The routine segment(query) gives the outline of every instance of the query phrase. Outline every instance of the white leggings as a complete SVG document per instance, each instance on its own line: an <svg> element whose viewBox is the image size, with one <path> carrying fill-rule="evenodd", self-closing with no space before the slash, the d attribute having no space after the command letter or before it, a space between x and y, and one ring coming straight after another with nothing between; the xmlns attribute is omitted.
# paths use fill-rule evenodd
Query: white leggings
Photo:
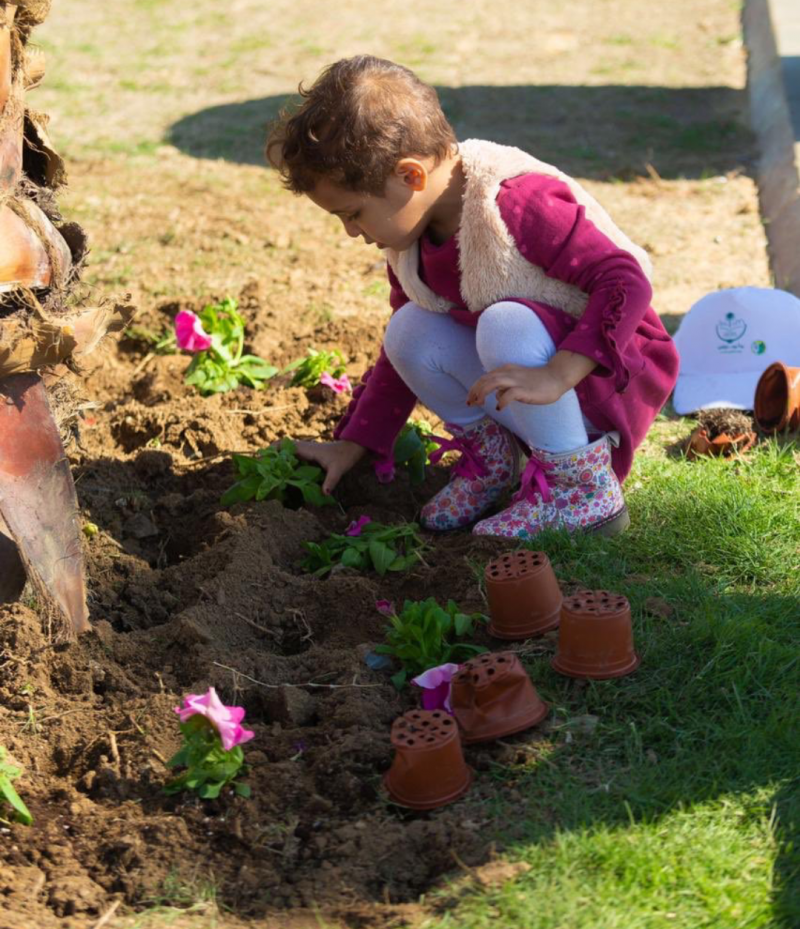
<svg viewBox="0 0 800 929"><path fill-rule="evenodd" d="M483 408L469 407L466 402L470 388L484 374L508 363L532 367L544 366L557 350L544 325L531 309L517 302L503 301L487 308L481 315L476 329L459 324L446 314L431 312L411 302L400 308L391 318L385 334L384 347L390 361L404 381L423 403L446 422L468 427L487 414L517 435L530 447L551 452L568 451L588 445L587 426L592 427L583 417L575 390L571 389L555 402L546 406L512 402L503 411L497 412L495 394L488 395Z"/></svg>

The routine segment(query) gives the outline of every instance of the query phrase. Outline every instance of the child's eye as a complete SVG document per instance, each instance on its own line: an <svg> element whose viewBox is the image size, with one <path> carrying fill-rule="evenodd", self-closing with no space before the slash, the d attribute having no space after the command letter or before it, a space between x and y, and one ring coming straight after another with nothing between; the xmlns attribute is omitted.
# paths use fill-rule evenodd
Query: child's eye
<svg viewBox="0 0 800 929"><path fill-rule="evenodd" d="M355 213L351 214L348 218L349 221L354 221L359 218L360 212L361 211L356 211Z"/></svg>

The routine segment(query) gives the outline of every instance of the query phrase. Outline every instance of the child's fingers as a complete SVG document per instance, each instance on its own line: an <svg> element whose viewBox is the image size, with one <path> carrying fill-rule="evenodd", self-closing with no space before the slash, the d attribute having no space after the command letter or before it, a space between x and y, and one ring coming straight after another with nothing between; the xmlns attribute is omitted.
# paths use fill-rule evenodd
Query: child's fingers
<svg viewBox="0 0 800 929"><path fill-rule="evenodd" d="M500 391L514 386L514 380L513 376L505 373L493 372L482 377L473 386L468 397L468 405L476 405L481 406L485 403L487 396L496 391Z"/></svg>
<svg viewBox="0 0 800 929"><path fill-rule="evenodd" d="M326 467L326 476L323 482L322 490L325 495L330 495L336 487L344 472L340 465L334 461L330 461L323 465Z"/></svg>

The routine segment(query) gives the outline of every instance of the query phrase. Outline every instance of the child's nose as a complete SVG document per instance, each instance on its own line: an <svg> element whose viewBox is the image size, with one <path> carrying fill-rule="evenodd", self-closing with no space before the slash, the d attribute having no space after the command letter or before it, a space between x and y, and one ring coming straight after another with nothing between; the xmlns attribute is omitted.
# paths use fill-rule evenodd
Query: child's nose
<svg viewBox="0 0 800 929"><path fill-rule="evenodd" d="M348 236L354 238L358 237L361 233L361 232L357 225L350 221L343 221L345 230Z"/></svg>

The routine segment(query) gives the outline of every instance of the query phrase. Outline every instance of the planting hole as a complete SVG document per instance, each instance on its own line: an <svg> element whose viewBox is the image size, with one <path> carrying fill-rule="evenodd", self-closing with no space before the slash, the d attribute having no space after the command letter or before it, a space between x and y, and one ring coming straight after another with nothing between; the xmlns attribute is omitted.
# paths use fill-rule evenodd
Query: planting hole
<svg viewBox="0 0 800 929"><path fill-rule="evenodd" d="M495 669L493 668L488 668L486 672L489 676L493 675L495 673Z"/></svg>

